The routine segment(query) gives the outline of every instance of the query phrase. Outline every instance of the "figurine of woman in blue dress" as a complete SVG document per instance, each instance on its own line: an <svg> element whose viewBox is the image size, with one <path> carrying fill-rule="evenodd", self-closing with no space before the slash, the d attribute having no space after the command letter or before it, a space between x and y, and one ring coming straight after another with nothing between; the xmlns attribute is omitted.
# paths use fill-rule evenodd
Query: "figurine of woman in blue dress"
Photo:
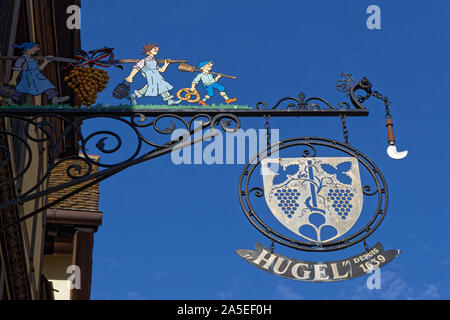
<svg viewBox="0 0 450 320"><path fill-rule="evenodd" d="M140 71L143 76L147 79L147 84L139 90L134 90L128 97L132 105L136 105L136 97L140 98L144 96L149 96L154 97L160 95L165 102L169 105L178 105L182 100L173 100L174 96L169 92L174 87L162 77L160 73L164 73L169 65L166 59L163 67L158 67L155 57L159 50L158 44L148 44L143 47L144 51L143 53L146 57L137 62L133 68L129 76L124 80L131 84L135 75Z"/></svg>
<svg viewBox="0 0 450 320"><path fill-rule="evenodd" d="M27 42L20 45L14 45L14 47L23 49L23 55L16 62L12 69L13 71L12 78L8 84L15 87L15 94L7 100L9 104L16 105L20 103L20 97L24 94L28 94L34 96L36 105L41 105L40 94L45 94L52 103L56 105L68 100L69 96L59 97L54 85L40 72L49 64L48 56L40 66L32 56L37 53L40 49L38 44L31 42ZM21 79L17 81L19 75L21 75Z"/></svg>

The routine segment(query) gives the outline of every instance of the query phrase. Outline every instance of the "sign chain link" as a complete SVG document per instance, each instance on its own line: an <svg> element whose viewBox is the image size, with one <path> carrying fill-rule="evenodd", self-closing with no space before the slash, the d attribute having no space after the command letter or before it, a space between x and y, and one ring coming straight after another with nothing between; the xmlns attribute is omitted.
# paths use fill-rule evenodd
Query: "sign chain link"
<svg viewBox="0 0 450 320"><path fill-rule="evenodd" d="M271 135L269 119L270 119L270 115L264 115L265 120L265 124L264 126L266 130L266 144L268 155L270 155L270 151L269 149L271 145Z"/></svg>
<svg viewBox="0 0 450 320"><path fill-rule="evenodd" d="M383 101L385 106L385 117L386 119L391 118L390 109L391 102L389 101L388 97L385 96L377 91L374 91L371 95L378 99Z"/></svg>
<svg viewBox="0 0 450 320"><path fill-rule="evenodd" d="M340 114L340 117L343 128L343 133L344 139L346 144L349 144L348 129L346 123L346 116L342 114Z"/></svg>
<svg viewBox="0 0 450 320"><path fill-rule="evenodd" d="M268 156L270 155L271 137L270 125L269 118L270 120L270 115L264 115L265 120L265 124L264 126L266 130L266 143ZM272 239L270 247L269 246L270 250L271 254L272 254L275 248L274 240Z"/></svg>

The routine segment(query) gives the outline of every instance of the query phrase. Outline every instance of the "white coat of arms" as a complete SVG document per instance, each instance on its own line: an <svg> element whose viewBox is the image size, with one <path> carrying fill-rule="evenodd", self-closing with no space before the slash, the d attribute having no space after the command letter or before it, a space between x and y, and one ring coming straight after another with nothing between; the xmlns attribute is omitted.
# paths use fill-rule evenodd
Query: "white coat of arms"
<svg viewBox="0 0 450 320"><path fill-rule="evenodd" d="M310 241L317 243L323 243L331 241L339 237L349 231L359 218L362 209L363 199L358 163L358 159L351 157L317 157L313 158L268 158L261 160L265 199L272 213L283 225L296 234ZM270 168L272 163L279 165L279 172L273 172ZM291 174L284 174L289 167Z"/></svg>

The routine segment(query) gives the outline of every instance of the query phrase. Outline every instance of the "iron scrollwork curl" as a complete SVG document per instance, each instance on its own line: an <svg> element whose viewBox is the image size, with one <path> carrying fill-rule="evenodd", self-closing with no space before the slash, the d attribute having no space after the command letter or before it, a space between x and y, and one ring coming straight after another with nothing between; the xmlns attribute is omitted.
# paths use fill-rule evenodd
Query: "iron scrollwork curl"
<svg viewBox="0 0 450 320"><path fill-rule="evenodd" d="M287 102L287 105L285 107L286 110L297 110L310 111L333 110L349 109L350 105L346 102L340 102L337 107L333 106L331 103L324 99L319 97L314 97L306 98L305 93L299 93L297 97L286 97L280 100L273 106L269 107L267 102L258 102L256 106L259 110L270 109L283 109L282 105Z"/></svg>
<svg viewBox="0 0 450 320"><path fill-rule="evenodd" d="M286 97L281 99L274 105L270 107L267 102L258 102L255 107L260 110L270 110L281 109L292 110L315 111L322 111L326 110L339 111L351 110L352 109L349 103L345 101L337 103L337 107L332 105L330 102L325 99L318 97L313 97L307 98L304 93L300 92L296 97ZM372 85L368 79L364 77L357 83L352 77L353 74L341 73L341 75L344 79L339 80L336 84L336 89L341 92L344 92L349 97L354 109L359 110L368 110L362 105L372 94ZM366 95L359 95L355 93L360 90L364 91Z"/></svg>
<svg viewBox="0 0 450 320"><path fill-rule="evenodd" d="M341 76L345 79L342 79L337 82L336 87L338 91L346 93L348 95L350 95L350 93L355 84L355 80L353 79L352 74L342 73L341 72Z"/></svg>
<svg viewBox="0 0 450 320"><path fill-rule="evenodd" d="M6 137L11 137L13 142L20 141L20 145L24 147L25 152L22 155L23 159L27 159L26 163L24 164L23 168L12 177L9 180L0 182L0 186L3 186L11 184L18 180L24 176L31 166L32 160L32 149L28 142L21 136L14 133L2 130L0 133L5 139L1 139L5 142L5 145L0 145L0 149L3 151L2 153L4 156L0 163L0 167L6 167L12 165L12 154L7 141Z"/></svg>
<svg viewBox="0 0 450 320"><path fill-rule="evenodd" d="M264 190L262 188L258 187L255 187L249 190L249 194L252 194L250 193L254 192L255 196L260 198L264 196Z"/></svg>
<svg viewBox="0 0 450 320"><path fill-rule="evenodd" d="M27 190L22 190L21 194L7 202L0 204L0 208L5 208L17 203L22 203L80 183L101 177L104 172L110 175L136 163L170 152L177 144L185 140L195 132L202 131L207 128L214 130L221 129L227 132L233 132L239 129L241 125L240 119L236 116L231 114L218 114L214 116L206 114L197 114L188 120L176 114L162 114L148 120L145 114L134 114L128 119L114 115L99 114L80 117L71 120L60 114L46 114L42 113L37 116L29 117L13 114L0 114L0 117L9 118L15 121L24 123L20 132L0 131L4 142L8 136L13 142L13 147L23 146L23 159L27 159L22 169L17 172L14 177L7 181L0 182L0 186L13 183L23 177L30 169L33 159L32 144L40 144L39 150L44 150L44 144L48 155L48 162L47 169L37 183ZM97 119L116 121L117 126L122 125L131 130L135 138L134 142L129 139L129 135L124 139L117 130L94 130L86 135L81 129L81 124ZM58 186L39 191L40 187L45 185L54 169L67 162L65 173L69 181L61 182ZM79 154L57 158L64 144L64 137L78 135ZM5 166L11 164L11 146L7 142L0 146L3 156L0 160L0 165ZM102 155L112 155L119 160L107 163L89 155L95 153ZM64 124L64 130L57 136L53 120L60 121ZM181 129L188 133L181 140L173 135L176 129ZM157 143L147 136L148 134L154 138L162 137L166 141L162 143ZM123 154L125 140L129 145L133 143L132 149ZM172 122L165 128L159 123L164 119L168 119ZM88 149L88 144L93 145L97 152ZM199 127L194 128L195 119L199 123ZM94 165L100 169L94 174ZM144 146L149 147L144 151Z"/></svg>

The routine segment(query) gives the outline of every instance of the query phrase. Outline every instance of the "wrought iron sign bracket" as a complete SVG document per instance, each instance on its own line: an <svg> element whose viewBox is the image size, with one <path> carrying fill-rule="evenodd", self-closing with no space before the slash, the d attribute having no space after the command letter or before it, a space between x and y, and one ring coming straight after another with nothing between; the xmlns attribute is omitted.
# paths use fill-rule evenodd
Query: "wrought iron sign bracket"
<svg viewBox="0 0 450 320"><path fill-rule="evenodd" d="M283 98L271 107L265 102L258 102L255 108L220 109L212 108L205 109L182 107L167 109L142 109L123 106L104 108L96 107L81 109L62 107L55 108L47 107L1 107L0 117L22 124L14 127L22 129L1 130L0 134L9 139L10 143L0 146L4 156L0 161L2 166L11 165L12 148L21 147L24 164L22 169L9 180L0 182L0 186L14 184L26 174L30 168L37 149L42 151L42 146L46 145L49 156L47 170L38 182L28 190L23 190L7 202L0 203L0 210L46 196L55 192L70 188L67 194L21 218L18 223L35 215L127 168L169 153L175 149L191 144L201 142L202 138L194 140L196 133L207 131L212 135L220 129L226 132L234 132L241 128L241 118L248 117L343 117L368 116L369 110L362 104L373 95L371 83L365 78L356 83L351 75L342 73L343 78L336 83L337 91L344 92L349 98L350 102L341 102L336 107L323 98L313 97L307 98L302 92L296 97ZM80 154L58 158L65 137L74 134L74 130L78 137ZM63 182L56 186L45 188L52 172L56 167L70 161L66 173L69 181ZM82 134L81 125L92 120L102 120L116 123L113 127L95 130L88 134ZM113 157L114 161L108 163L88 156L92 151L92 145L103 155ZM137 139L133 142L122 140L117 127L128 130ZM62 122L64 130L58 137L55 122ZM128 155L119 157L119 151L132 148ZM39 144L41 148L31 148L33 143ZM175 135L177 129L182 129L180 136ZM200 123L199 127L195 128L194 123ZM358 91L365 93L359 96ZM164 125L169 120L169 125Z"/></svg>

